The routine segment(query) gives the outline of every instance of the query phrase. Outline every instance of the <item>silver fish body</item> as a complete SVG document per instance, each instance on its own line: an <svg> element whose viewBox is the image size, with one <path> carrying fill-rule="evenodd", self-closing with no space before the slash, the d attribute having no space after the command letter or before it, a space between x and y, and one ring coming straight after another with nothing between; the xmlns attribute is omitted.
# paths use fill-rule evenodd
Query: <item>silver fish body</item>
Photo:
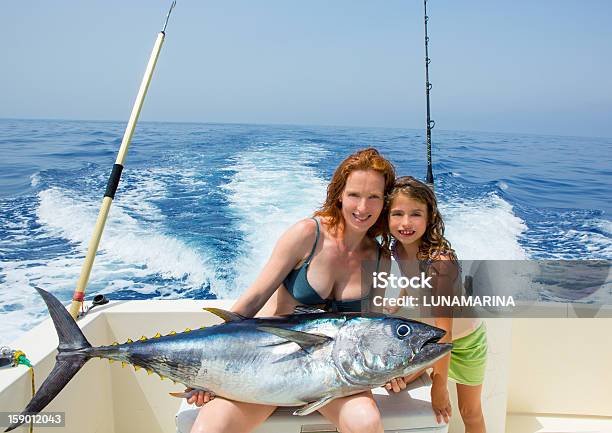
<svg viewBox="0 0 612 433"><path fill-rule="evenodd" d="M344 314L317 313L296 315L274 318L237 320L209 328L116 346L109 346L92 349L91 355L122 361L147 369L193 388L212 391L217 395L233 400L283 406L298 406L327 397L337 397L351 395L383 384L395 377L406 375L422 368L438 359L450 350L450 346L434 343L445 334L439 329L417 322L383 315L350 313ZM301 333L320 337L320 341L301 342ZM286 331L288 335L278 336L274 330ZM408 333L402 336L398 335L398 328Z"/></svg>
<svg viewBox="0 0 612 433"><path fill-rule="evenodd" d="M208 328L107 346L92 347L61 303L52 295L41 289L37 289L47 305L59 337L58 353L55 366L22 413L38 413L57 395L88 360L96 357L128 363L192 388L211 391L219 396L237 401L284 406L304 406L294 413L303 416L321 407L335 398L351 395L383 384L394 378L419 370L441 358L451 350L452 345L436 343L445 335L443 330L415 321L372 313L348 313L340 314L308 312L280 317L246 319L234 313L216 309L207 309L225 319L225 323ZM22 423L14 423L4 431L12 430Z"/></svg>

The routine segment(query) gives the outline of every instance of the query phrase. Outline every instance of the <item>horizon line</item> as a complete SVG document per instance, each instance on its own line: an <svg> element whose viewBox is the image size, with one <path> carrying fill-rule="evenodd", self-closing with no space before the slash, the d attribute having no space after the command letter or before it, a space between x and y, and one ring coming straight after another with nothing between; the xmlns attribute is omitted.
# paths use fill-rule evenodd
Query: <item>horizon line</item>
<svg viewBox="0 0 612 433"><path fill-rule="evenodd" d="M425 132L425 128L390 126L377 126L322 124L278 123L240 122L202 121L191 121L187 120L183 121L171 120L143 120L139 119L138 123L156 123L179 124L243 125L254 126L282 126L305 127L344 128L378 129L389 130L404 130L421 131ZM579 138L608 139L612 139L612 136L567 135L556 133L543 133L512 131L500 131L469 129L438 129L438 131L453 132L468 132L498 134L528 135L554 137ZM0 117L0 120L41 121L93 122L99 122L122 123L127 124L127 120L107 119L75 119L63 118L41 117Z"/></svg>

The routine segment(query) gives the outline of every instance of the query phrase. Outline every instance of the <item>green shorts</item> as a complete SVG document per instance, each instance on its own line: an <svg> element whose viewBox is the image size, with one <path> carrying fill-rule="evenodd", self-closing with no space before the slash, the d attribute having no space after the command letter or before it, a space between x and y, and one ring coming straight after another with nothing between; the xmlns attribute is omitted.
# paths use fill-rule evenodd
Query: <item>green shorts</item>
<svg viewBox="0 0 612 433"><path fill-rule="evenodd" d="M453 341L453 348L451 352L449 371L448 378L457 383L467 385L479 385L483 383L485 373L487 354L487 345L486 328L482 322L478 328L468 335Z"/></svg>

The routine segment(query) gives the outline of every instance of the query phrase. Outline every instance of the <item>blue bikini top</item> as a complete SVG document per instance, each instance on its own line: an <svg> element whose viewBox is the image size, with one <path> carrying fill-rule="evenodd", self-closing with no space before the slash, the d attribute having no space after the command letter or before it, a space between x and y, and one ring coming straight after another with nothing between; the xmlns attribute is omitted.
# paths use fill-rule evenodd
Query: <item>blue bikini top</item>
<svg viewBox="0 0 612 433"><path fill-rule="evenodd" d="M307 271L315 251L320 235L320 229L318 219L312 218L316 224L316 238L311 251L305 262L298 268L292 269L284 280L283 284L291 296L299 303L305 305L325 305L326 309L333 312L360 312L362 309L362 301L367 300L367 296L361 299L349 300L322 299L320 296L309 283L307 277ZM379 246L378 250L376 270L378 271L380 261L381 251Z"/></svg>

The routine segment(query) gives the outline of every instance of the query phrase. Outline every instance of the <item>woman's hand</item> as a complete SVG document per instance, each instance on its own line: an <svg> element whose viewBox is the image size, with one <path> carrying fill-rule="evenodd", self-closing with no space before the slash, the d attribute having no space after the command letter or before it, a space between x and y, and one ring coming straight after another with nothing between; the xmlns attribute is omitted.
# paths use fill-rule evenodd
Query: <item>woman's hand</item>
<svg viewBox="0 0 612 433"><path fill-rule="evenodd" d="M434 380L431 389L431 394L432 408L436 417L437 424L439 424L443 421L448 424L452 411L447 384L439 380Z"/></svg>
<svg viewBox="0 0 612 433"><path fill-rule="evenodd" d="M399 392L402 390L404 390L409 382L406 379L409 377L399 377L393 379L385 385L386 390L389 391Z"/></svg>
<svg viewBox="0 0 612 433"><path fill-rule="evenodd" d="M423 374L423 369L407 376L396 378L385 384L385 388L389 391L393 390L395 392L399 392L407 387L408 384L412 382Z"/></svg>
<svg viewBox="0 0 612 433"><path fill-rule="evenodd" d="M194 404L198 407L202 406L210 401L215 398L215 394L211 392L207 391L197 390L191 388L187 388L184 392L191 395L186 396L187 402L190 404Z"/></svg>

